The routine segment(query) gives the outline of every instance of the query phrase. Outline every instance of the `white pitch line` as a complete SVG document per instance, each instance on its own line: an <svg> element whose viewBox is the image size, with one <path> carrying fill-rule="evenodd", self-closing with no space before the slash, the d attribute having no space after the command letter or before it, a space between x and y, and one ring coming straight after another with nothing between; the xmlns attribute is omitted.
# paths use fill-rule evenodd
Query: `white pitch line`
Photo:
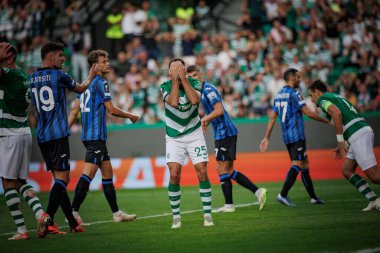
<svg viewBox="0 0 380 253"><path fill-rule="evenodd" d="M173 214L171 213L164 213L162 214L150 215L138 217L135 219L148 219L161 217L170 216ZM97 224L110 223L115 221L112 220L107 220L103 221L98 221L87 223L86 222L84 226L89 226ZM246 207L255 205L259 205L259 202L255 202L253 203L248 203L238 204L234 206L237 208ZM202 209L197 209L199 210L195 210L181 211L181 214L188 214L197 212L201 212L204 210ZM13 232L8 232L0 234L0 236L2 236L11 235L15 233ZM38 231L35 229L30 229L27 231L32 232ZM68 228L69 226L65 225L67 226L59 226L59 228Z"/></svg>
<svg viewBox="0 0 380 253"><path fill-rule="evenodd" d="M364 249L363 249L356 251L350 253L373 253L380 252L380 247L376 247L378 248Z"/></svg>

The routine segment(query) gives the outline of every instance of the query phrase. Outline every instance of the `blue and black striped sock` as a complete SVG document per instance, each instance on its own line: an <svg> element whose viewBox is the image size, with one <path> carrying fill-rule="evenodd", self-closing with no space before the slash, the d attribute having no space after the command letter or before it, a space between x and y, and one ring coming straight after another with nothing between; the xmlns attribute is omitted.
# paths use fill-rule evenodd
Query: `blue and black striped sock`
<svg viewBox="0 0 380 253"><path fill-rule="evenodd" d="M119 211L119 206L118 208L117 202L116 193L112 178L110 179L102 179L102 185L104 194L106 198L113 213Z"/></svg>
<svg viewBox="0 0 380 253"><path fill-rule="evenodd" d="M289 191L294 184L298 175L299 171L300 173L300 169L298 166L294 165L292 165L287 174L283 187L281 192L281 196L286 197L287 197Z"/></svg>
<svg viewBox="0 0 380 253"><path fill-rule="evenodd" d="M301 175L302 181L308 193L311 198L317 199L317 197L315 193L312 180L309 173L309 169L301 169Z"/></svg>
<svg viewBox="0 0 380 253"><path fill-rule="evenodd" d="M86 197L89 190L89 187L91 183L92 179L88 176L84 174L82 174L76 186L75 193L73 201L72 206L73 211L78 212L82 203L83 203Z"/></svg>
<svg viewBox="0 0 380 253"><path fill-rule="evenodd" d="M219 175L220 182L223 193L225 200L225 204L233 204L232 187L232 182L229 174L227 173L225 174L223 174Z"/></svg>
<svg viewBox="0 0 380 253"><path fill-rule="evenodd" d="M231 173L231 178L237 182L239 184L247 189L248 189L253 193L255 193L258 189L258 188L250 179L240 172L238 171L233 171L232 175Z"/></svg>

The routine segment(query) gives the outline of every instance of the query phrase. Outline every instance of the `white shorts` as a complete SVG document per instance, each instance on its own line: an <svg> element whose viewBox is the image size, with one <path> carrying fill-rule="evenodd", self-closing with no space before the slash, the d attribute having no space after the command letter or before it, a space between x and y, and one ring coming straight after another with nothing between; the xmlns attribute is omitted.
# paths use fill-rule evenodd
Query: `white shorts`
<svg viewBox="0 0 380 253"><path fill-rule="evenodd" d="M13 136L6 136L0 137L0 177L8 179L27 179L28 175L30 162L31 158L32 136L30 135L15 135Z"/></svg>
<svg viewBox="0 0 380 253"><path fill-rule="evenodd" d="M191 133L175 138L166 136L166 161L167 163L171 162L175 162L183 165L188 155L194 165L203 162L209 162L207 148L204 136L200 127Z"/></svg>
<svg viewBox="0 0 380 253"><path fill-rule="evenodd" d="M362 170L364 171L378 164L374 153L374 133L370 127L366 127L359 130L360 131L351 141L350 137L350 147L346 158L356 161Z"/></svg>

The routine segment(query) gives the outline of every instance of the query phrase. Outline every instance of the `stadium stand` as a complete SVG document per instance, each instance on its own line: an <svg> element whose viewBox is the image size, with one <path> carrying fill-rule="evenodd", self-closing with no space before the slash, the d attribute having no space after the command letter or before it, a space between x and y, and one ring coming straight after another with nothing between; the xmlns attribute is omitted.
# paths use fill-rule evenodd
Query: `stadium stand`
<svg viewBox="0 0 380 253"><path fill-rule="evenodd" d="M317 78L329 83L329 89L346 97L362 112L380 110L379 83L380 79L380 3L374 0L295 0L191 1L180 1L175 5L156 0L139 2L131 1L120 3L116 1L48 1L36 0L32 1L2 0L0 6L0 41L9 41L17 45L20 54L18 65L30 73L41 64L39 51L42 44L48 40L60 40L66 44L67 70L71 75L79 75L72 69L78 49L84 56L90 49L101 48L107 49L113 57L112 62L114 70L109 79L112 84L113 99L121 108L142 115L142 122L149 124L161 121L163 117L163 104L158 87L167 77L167 62L174 56L182 57L188 64L198 64L204 72L207 80L215 85L223 96L225 105L230 115L235 118L266 116L271 107L272 96L284 83L281 75L286 68L291 67L299 69L302 75L301 93L307 98L307 86ZM111 24L107 23L107 17L112 11L123 16L120 25L125 38L115 40L105 36ZM109 116L109 124L127 124L123 121ZM79 24L78 36L74 36L70 28L74 24ZM37 123L33 111L30 120L32 127Z"/></svg>

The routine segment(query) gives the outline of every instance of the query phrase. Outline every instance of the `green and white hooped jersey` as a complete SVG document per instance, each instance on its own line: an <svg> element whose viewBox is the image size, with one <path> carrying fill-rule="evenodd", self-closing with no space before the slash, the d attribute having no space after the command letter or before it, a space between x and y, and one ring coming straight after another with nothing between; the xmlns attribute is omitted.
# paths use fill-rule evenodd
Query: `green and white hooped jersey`
<svg viewBox="0 0 380 253"><path fill-rule="evenodd" d="M356 132L362 128L368 126L364 118L362 118L353 105L347 100L340 95L334 93L330 93L326 92L318 99L317 103L322 109L326 114L327 118L332 122L332 117L327 113L328 107L333 104L341 111L342 118L343 130L344 139L347 140Z"/></svg>
<svg viewBox="0 0 380 253"><path fill-rule="evenodd" d="M26 73L20 69L10 69L3 67L1 68L2 76L0 79L0 136L7 136L31 134L27 119L29 102L29 97L28 93L29 87L29 79Z"/></svg>
<svg viewBox="0 0 380 253"><path fill-rule="evenodd" d="M182 86L179 89L179 103L177 108L174 108L165 102L166 97L171 93L172 83L171 79L159 86L163 95L163 99L165 103L165 112L166 134L171 137L178 137L192 132L201 126L200 118L198 113L198 109L199 105L192 105L186 96L185 91ZM201 92L201 83L196 79L188 78L190 85L197 91Z"/></svg>

